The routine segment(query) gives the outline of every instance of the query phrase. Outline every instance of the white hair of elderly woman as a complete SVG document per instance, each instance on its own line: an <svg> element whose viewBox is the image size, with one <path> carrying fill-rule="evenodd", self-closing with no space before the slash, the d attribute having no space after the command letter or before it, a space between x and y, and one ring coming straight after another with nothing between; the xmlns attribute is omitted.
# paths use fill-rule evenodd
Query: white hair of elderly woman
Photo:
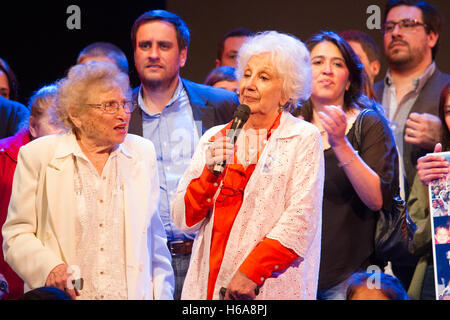
<svg viewBox="0 0 450 320"><path fill-rule="evenodd" d="M304 44L299 39L292 35L276 32L278 31L265 31L255 35L244 42L239 51L238 66L236 73L239 80L243 77L244 69L251 57L265 53L270 54L273 66L278 74L283 80L283 92L289 100L288 108L296 107L299 102L308 100L312 91L312 71L310 53Z"/></svg>
<svg viewBox="0 0 450 320"><path fill-rule="evenodd" d="M80 114L87 110L86 104L90 96L98 92L112 89L116 87L121 88L127 98L131 98L131 92L128 74L123 73L114 63L90 61L86 63L73 66L69 71L67 77L58 81L58 92L56 97L55 106L52 111L52 123L66 131L73 129L75 127L69 116L69 111Z"/></svg>

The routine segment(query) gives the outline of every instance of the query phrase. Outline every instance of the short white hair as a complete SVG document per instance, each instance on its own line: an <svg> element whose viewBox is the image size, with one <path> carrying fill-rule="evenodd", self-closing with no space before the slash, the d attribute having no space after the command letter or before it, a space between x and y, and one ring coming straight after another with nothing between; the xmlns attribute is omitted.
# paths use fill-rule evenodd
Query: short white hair
<svg viewBox="0 0 450 320"><path fill-rule="evenodd" d="M312 71L310 53L304 44L299 39L292 35L276 32L278 31L266 31L257 34L244 42L239 51L238 66L236 73L239 80L243 78L244 69L251 57L261 54L266 53L270 54L273 66L278 74L283 80L282 90L289 103L289 108L295 108L299 102L308 100L312 91Z"/></svg>

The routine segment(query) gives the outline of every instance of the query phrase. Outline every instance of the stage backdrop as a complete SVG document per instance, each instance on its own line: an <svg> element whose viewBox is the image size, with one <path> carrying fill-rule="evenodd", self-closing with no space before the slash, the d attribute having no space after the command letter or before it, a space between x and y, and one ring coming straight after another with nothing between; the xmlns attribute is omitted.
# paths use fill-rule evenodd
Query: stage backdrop
<svg viewBox="0 0 450 320"><path fill-rule="evenodd" d="M312 0L233 0L221 1L199 0L167 0L166 5L168 10L175 12L188 22L192 32L192 41L187 64L183 71L183 76L198 82L203 82L207 74L215 65L218 40L229 30L236 27L245 27L255 31L274 30L292 34L304 41L313 34L321 30L331 30L339 32L348 29L356 29L366 32L375 39L383 53L383 37L379 29L368 30L367 23L372 15L367 13L369 6L377 6L381 11L381 17L383 17L385 0ZM450 73L450 36L447 23L443 29L440 46L436 61L441 70ZM428 2L439 8L447 22L450 18L450 0L429 0ZM386 63L383 54L382 61L382 69L377 79L382 78L386 71Z"/></svg>
<svg viewBox="0 0 450 320"><path fill-rule="evenodd" d="M187 64L182 71L182 76L197 82L203 82L207 74L214 66L218 40L229 30L239 26L246 27L254 31L273 30L294 34L304 41L311 35L320 30L331 30L360 29L370 34L382 46L382 36L379 30L369 30L366 23L374 13L367 13L368 6L378 6L383 14L384 0L319 0L315 1L295 0L232 0L222 1L200 0L162 0L113 2L102 0L91 1L61 0L56 2L40 1L33 2L21 1L9 1L7 6L0 9L0 29L2 33L0 56L8 62L16 73L20 86L20 101L26 103L33 91L41 87L65 76L68 69L73 65L80 50L90 43L97 41L106 41L114 43L126 53L129 60L132 85L137 86L138 80L134 68L133 55L130 39L130 29L135 19L142 13L148 10L160 8L175 12L186 21L192 32L192 37ZM441 37L441 45L437 60L438 66L444 71L450 74L450 39L447 24ZM446 19L450 19L450 0L429 0L429 2L438 7ZM381 74L385 74L386 66L384 59Z"/></svg>

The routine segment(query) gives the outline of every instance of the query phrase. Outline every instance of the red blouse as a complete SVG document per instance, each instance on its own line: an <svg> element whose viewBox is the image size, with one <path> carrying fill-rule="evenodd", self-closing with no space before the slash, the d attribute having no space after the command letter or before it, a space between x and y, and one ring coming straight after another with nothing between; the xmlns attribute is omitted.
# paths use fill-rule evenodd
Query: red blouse
<svg viewBox="0 0 450 320"><path fill-rule="evenodd" d="M217 177L205 167L200 177L192 180L188 186L185 196L186 218L186 223L190 227L202 221L207 215L214 206L214 219L209 262L209 272L207 296L208 301L212 299L215 285L225 251L229 235L236 217L242 205L244 190L257 164L251 164L246 168L241 164L235 154L233 163L227 164L223 173ZM279 272L287 268L298 256L295 252L283 246L276 240L266 238L255 247L238 269L258 285L262 285L265 279L271 276L273 272ZM280 124L281 112L266 135L268 141L272 133ZM211 142L219 137L224 136L231 127L230 123L212 138ZM219 187L221 189L214 203L211 201ZM258 161L263 150L258 150L257 157Z"/></svg>

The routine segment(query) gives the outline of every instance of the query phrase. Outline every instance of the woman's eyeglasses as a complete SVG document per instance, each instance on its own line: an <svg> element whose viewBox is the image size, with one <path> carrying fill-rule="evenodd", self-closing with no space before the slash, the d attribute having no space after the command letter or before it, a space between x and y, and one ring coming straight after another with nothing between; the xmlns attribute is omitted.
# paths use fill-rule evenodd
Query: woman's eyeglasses
<svg viewBox="0 0 450 320"><path fill-rule="evenodd" d="M116 101L109 101L111 102L107 102L99 104L85 104L88 106L92 107L103 108L103 112L110 114L114 114L119 111L119 109L121 106L126 114L131 114L135 108L135 103L134 105L133 101L128 101L120 103Z"/></svg>

